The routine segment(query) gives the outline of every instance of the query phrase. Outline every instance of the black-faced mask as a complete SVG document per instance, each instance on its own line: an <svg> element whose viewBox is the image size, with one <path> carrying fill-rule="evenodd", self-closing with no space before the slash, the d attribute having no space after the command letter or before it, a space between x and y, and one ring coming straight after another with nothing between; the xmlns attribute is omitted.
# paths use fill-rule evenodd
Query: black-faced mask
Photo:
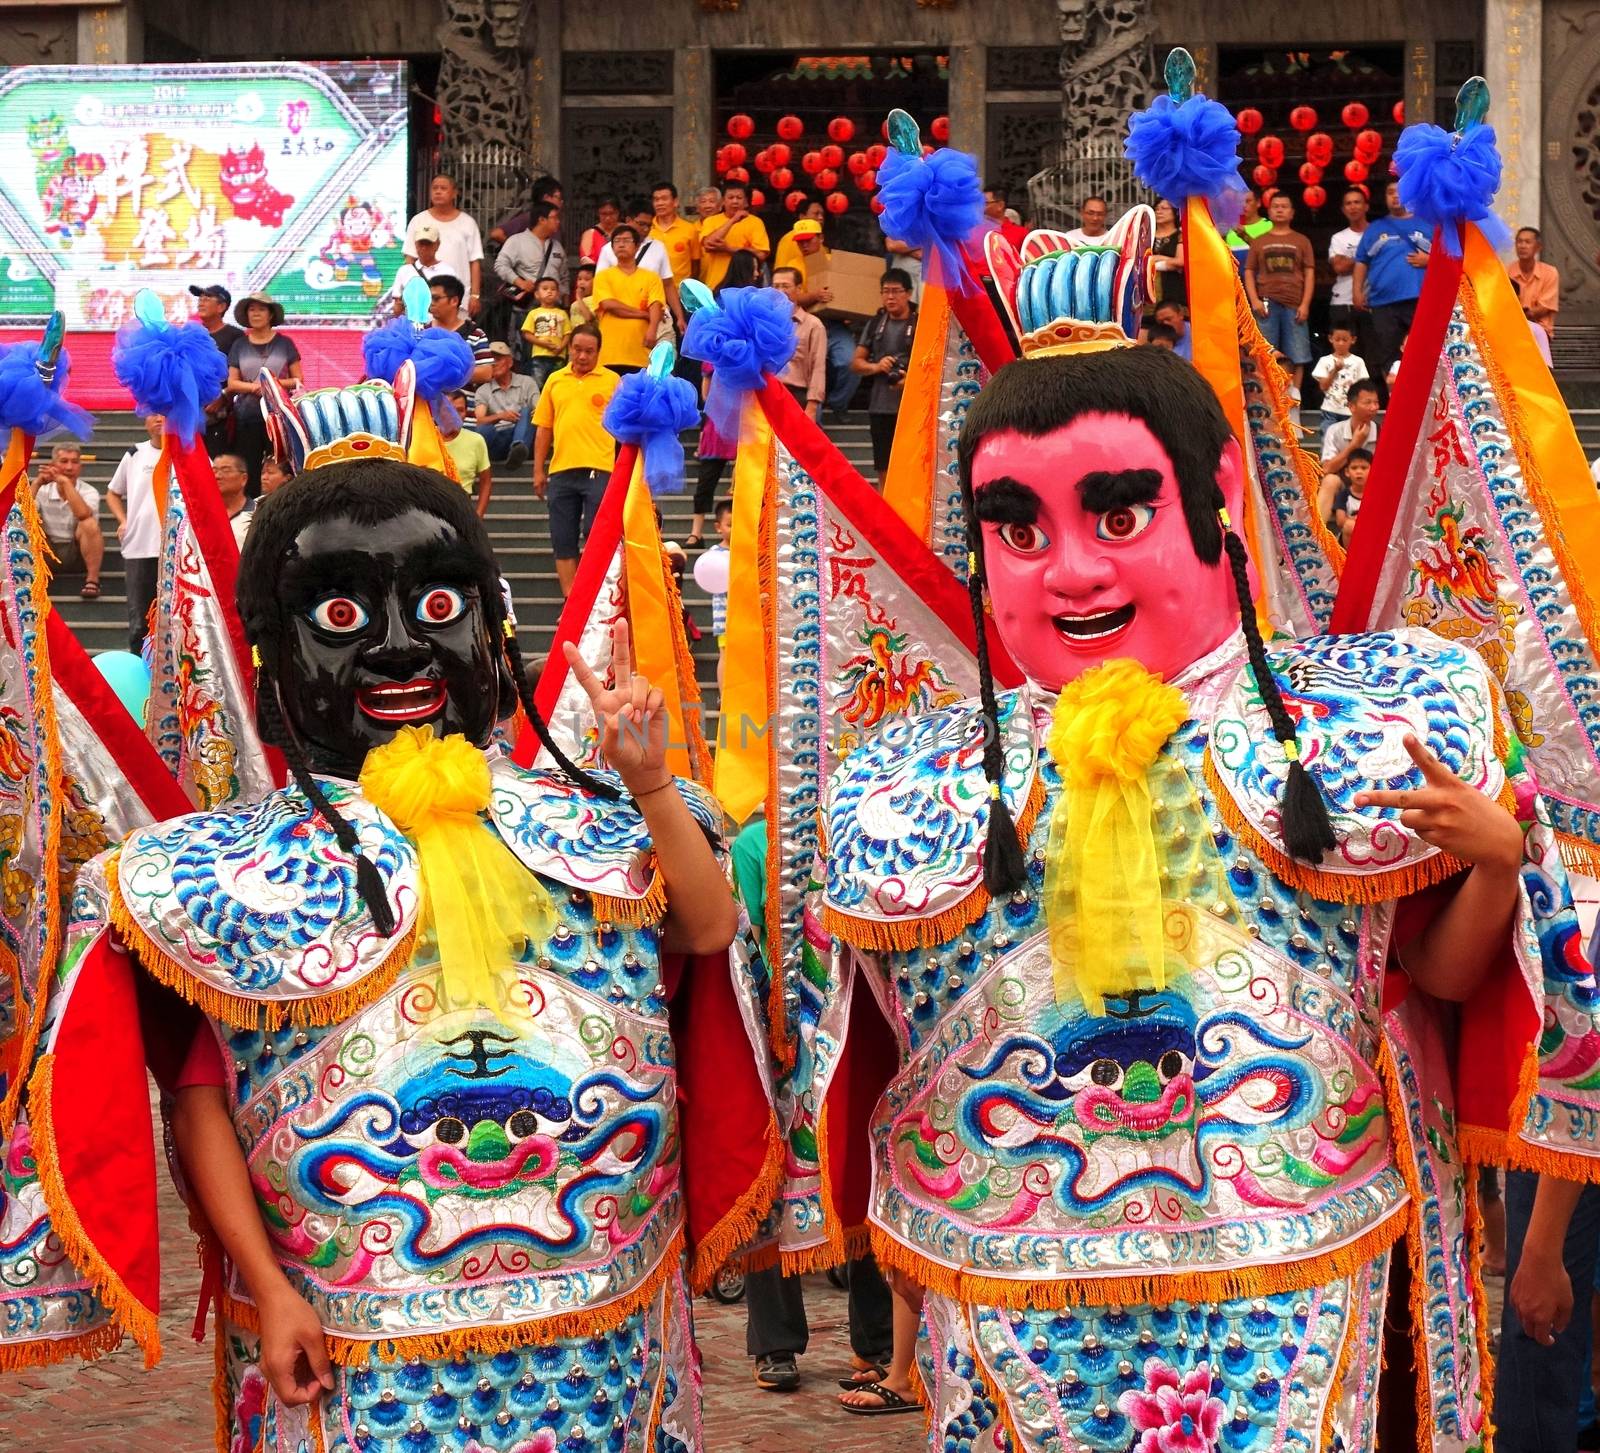
<svg viewBox="0 0 1600 1453"><path fill-rule="evenodd" d="M460 733L477 746L487 746L496 723L515 708L515 689L481 598L482 566L451 523L415 507L373 525L361 525L347 515L335 515L302 528L283 562L280 586L285 624L273 671L286 722L314 771L355 778L369 749L390 740L401 727L431 725L438 734Z"/></svg>

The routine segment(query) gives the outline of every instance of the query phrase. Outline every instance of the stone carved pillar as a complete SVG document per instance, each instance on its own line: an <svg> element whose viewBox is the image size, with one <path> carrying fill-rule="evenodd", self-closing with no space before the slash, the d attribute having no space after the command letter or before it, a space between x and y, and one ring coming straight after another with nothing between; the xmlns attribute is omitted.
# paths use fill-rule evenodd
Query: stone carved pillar
<svg viewBox="0 0 1600 1453"><path fill-rule="evenodd" d="M1057 0L1061 39L1062 138L1058 167L1062 202L1071 209L1084 196L1096 192L1108 198L1113 216L1142 197L1122 150L1128 114L1147 105L1155 89L1157 68L1152 52L1153 28L1149 0ZM1074 209L1070 225L1078 223Z"/></svg>

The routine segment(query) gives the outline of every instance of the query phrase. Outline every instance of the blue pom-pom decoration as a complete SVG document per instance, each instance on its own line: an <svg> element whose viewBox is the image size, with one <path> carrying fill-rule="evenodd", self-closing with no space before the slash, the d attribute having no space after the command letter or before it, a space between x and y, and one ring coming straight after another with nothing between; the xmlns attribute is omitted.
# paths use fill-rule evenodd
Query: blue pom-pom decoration
<svg viewBox="0 0 1600 1453"><path fill-rule="evenodd" d="M1427 122L1406 127L1395 149L1394 160L1402 205L1419 220L1440 230L1443 248L1452 258L1461 256L1460 222L1472 221L1497 251L1509 246L1512 238L1507 226L1492 210L1500 182L1502 166L1492 126L1474 125L1462 133L1451 133Z"/></svg>
<svg viewBox="0 0 1600 1453"><path fill-rule="evenodd" d="M397 318L366 335L363 341L363 353L368 376L392 383L403 362L412 361L416 370L416 394L419 399L431 405L443 396L466 385L476 365L472 349L458 333L437 326L419 330L407 318Z"/></svg>
<svg viewBox="0 0 1600 1453"><path fill-rule="evenodd" d="M0 429L17 429L36 438L63 428L82 440L89 438L93 427L90 415L62 397L70 372L69 356L64 348L57 354L52 381L47 384L40 376L37 365L41 344L27 341L0 349Z"/></svg>
<svg viewBox="0 0 1600 1453"><path fill-rule="evenodd" d="M1240 188L1240 134L1233 116L1223 104L1196 94L1179 104L1167 95L1158 96L1148 109L1131 115L1124 151L1142 185L1179 208L1189 197L1219 198Z"/></svg>
<svg viewBox="0 0 1600 1453"><path fill-rule="evenodd" d="M885 236L922 250L928 262L930 281L963 293L972 287L962 248L983 226L984 194L974 156L944 147L927 156L907 154L891 147L878 171L879 224Z"/></svg>
<svg viewBox="0 0 1600 1453"><path fill-rule="evenodd" d="M700 308L691 315L683 342L684 355L712 365L713 374L705 410L717 432L732 441L739 437L740 395L764 387L766 375L782 373L797 348L798 332L793 319L794 306L790 298L776 289L730 288L717 295L717 306Z"/></svg>
<svg viewBox="0 0 1600 1453"><path fill-rule="evenodd" d="M681 438L682 432L698 425L700 417L694 386L673 374L661 378L646 369L624 377L611 397L602 418L603 427L620 443L639 445L643 459L645 479L653 494L678 492L684 483L685 456Z"/></svg>
<svg viewBox="0 0 1600 1453"><path fill-rule="evenodd" d="M204 408L220 394L228 372L228 363L203 325L195 321L177 327L139 322L121 328L112 353L114 375L133 396L136 409L140 414L159 413L165 417L168 429L189 446L205 427Z"/></svg>

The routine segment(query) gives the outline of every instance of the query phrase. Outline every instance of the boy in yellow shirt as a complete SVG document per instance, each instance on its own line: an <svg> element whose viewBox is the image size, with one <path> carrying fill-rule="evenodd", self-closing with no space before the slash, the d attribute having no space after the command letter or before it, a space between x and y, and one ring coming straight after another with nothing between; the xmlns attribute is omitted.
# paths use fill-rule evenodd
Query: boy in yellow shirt
<svg viewBox="0 0 1600 1453"><path fill-rule="evenodd" d="M637 267L638 233L632 224L623 223L613 230L610 240L618 265L597 272L592 300L602 340L600 365L620 375L636 371L648 364L650 350L656 342L666 301L662 281L656 273Z"/></svg>
<svg viewBox="0 0 1600 1453"><path fill-rule="evenodd" d="M535 288L535 305L526 315L521 325L521 334L527 344L532 364L532 376L541 390L548 376L565 362L568 335L572 326L567 313L560 305L560 292L557 280L548 277L540 279Z"/></svg>
<svg viewBox="0 0 1600 1453"><path fill-rule="evenodd" d="M728 183L723 190L723 210L705 219L701 225L701 262L700 279L706 287L714 291L724 278L733 254L741 250L751 250L764 265L771 254L771 244L763 222L749 211L748 190L742 183Z"/></svg>

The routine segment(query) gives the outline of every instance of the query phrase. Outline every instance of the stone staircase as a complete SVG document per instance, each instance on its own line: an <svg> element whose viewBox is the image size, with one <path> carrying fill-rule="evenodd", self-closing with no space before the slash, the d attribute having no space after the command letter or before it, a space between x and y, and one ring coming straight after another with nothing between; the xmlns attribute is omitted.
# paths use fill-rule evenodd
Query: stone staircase
<svg viewBox="0 0 1600 1453"><path fill-rule="evenodd" d="M513 474L499 467L487 518L492 543L511 586L520 625L519 642L532 670L537 671L549 647L562 605L549 542L547 507L533 496L530 465ZM107 554L102 575L102 596L89 602L79 598L82 574L59 574L52 590L55 605L89 652L126 649L126 602L122 564L115 540L114 523L104 500L106 486L121 456L144 438L144 430L133 414L96 414L94 436L84 447L83 479L101 492L100 522L107 537ZM707 715L715 708L716 646L712 637L710 600L693 581L692 562L683 587L685 603L703 633L693 647ZM694 473L693 437L687 436L689 486L683 494L660 498L664 539L681 541L688 537ZM865 413L852 413L844 424L828 428L841 450L866 476L871 477L870 439ZM722 496L731 487L731 463L723 477Z"/></svg>

